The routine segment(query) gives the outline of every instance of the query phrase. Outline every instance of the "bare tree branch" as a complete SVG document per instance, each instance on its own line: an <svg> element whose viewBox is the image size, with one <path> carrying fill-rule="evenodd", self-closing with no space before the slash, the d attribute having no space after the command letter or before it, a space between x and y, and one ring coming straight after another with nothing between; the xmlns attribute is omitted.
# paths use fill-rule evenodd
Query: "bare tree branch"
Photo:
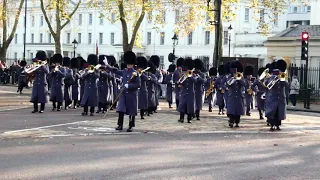
<svg viewBox="0 0 320 180"><path fill-rule="evenodd" d="M43 0L40 0L40 2L41 6L40 6L43 13L48 26L51 33L55 38L56 34L53 29L50 21L47 15L44 5Z"/></svg>
<svg viewBox="0 0 320 180"><path fill-rule="evenodd" d="M78 9L81 3L81 0L79 0L78 4L77 5L71 14L68 15L69 18L67 20L61 27L62 30L70 21L70 20L75 13Z"/></svg>
<svg viewBox="0 0 320 180"><path fill-rule="evenodd" d="M133 47L136 37L138 31L143 20L145 16L145 4L147 0L143 0L142 9L141 13L135 25L131 39L129 46L132 47Z"/></svg>

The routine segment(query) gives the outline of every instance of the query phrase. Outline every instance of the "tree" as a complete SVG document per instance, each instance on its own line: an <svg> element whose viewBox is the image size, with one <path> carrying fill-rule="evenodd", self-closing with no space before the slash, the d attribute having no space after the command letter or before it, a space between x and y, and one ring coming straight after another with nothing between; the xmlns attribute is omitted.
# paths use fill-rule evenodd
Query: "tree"
<svg viewBox="0 0 320 180"><path fill-rule="evenodd" d="M7 59L6 58L8 48L16 32L17 27L19 20L20 13L24 3L24 0L2 0L0 9L1 13L0 18L1 22L2 34L2 45L0 49L0 58L3 60ZM11 32L10 31L10 27L12 24L12 20L10 23L9 18L10 14L14 14L13 27L12 25Z"/></svg>
<svg viewBox="0 0 320 180"><path fill-rule="evenodd" d="M41 10L44 16L46 22L48 26L50 32L55 42L55 53L61 53L61 31L69 24L72 17L78 9L81 3L81 0L79 0L75 7L72 1L66 0L47 0L47 4L45 7L44 0L40 0ZM49 18L48 13L49 11L49 14L52 10L54 15L55 13L55 18ZM72 12L69 10L73 8ZM55 29L54 31L54 27L55 25ZM51 20L54 19L54 21Z"/></svg>

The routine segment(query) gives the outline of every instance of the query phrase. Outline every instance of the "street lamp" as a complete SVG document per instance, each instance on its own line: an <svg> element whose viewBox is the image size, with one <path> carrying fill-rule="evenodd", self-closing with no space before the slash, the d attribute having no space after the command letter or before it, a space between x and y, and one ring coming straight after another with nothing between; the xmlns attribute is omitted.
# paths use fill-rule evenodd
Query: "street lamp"
<svg viewBox="0 0 320 180"><path fill-rule="evenodd" d="M229 34L229 39L228 37L229 45L228 43L229 47L229 56L230 58L230 53L231 39L231 34L230 32ZM228 26L228 31L231 32L232 28L233 29L231 25L231 23L229 27Z"/></svg>
<svg viewBox="0 0 320 180"><path fill-rule="evenodd" d="M178 38L176 34L176 32L172 38L173 44L173 53L170 53L168 57L169 63L170 61L173 65L174 64L176 56L175 58L175 48L178 43Z"/></svg>
<svg viewBox="0 0 320 180"><path fill-rule="evenodd" d="M78 43L75 38L72 43L73 44L74 52L74 59L76 56L76 51L75 51L78 44Z"/></svg>

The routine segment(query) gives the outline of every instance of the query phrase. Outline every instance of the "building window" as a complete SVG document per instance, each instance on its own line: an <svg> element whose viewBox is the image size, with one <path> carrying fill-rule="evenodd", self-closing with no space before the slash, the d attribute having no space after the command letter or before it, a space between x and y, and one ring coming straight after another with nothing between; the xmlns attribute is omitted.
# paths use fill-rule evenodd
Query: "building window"
<svg viewBox="0 0 320 180"><path fill-rule="evenodd" d="M180 11L179 10L175 10L175 21L176 23L179 22L180 18Z"/></svg>
<svg viewBox="0 0 320 180"><path fill-rule="evenodd" d="M211 44L210 43L210 31L206 31L205 34L205 45Z"/></svg>
<svg viewBox="0 0 320 180"><path fill-rule="evenodd" d="M151 43L151 32L148 32L147 35L147 45L150 45Z"/></svg>
<svg viewBox="0 0 320 180"><path fill-rule="evenodd" d="M19 43L18 42L18 34L16 34L15 37L15 44Z"/></svg>
<svg viewBox="0 0 320 180"><path fill-rule="evenodd" d="M294 6L296 7L293 7L293 13L297 13L298 11L298 7Z"/></svg>
<svg viewBox="0 0 320 180"><path fill-rule="evenodd" d="M31 37L31 43L34 43L34 34L32 32Z"/></svg>
<svg viewBox="0 0 320 180"><path fill-rule="evenodd" d="M100 25L103 25L104 21L104 19L102 18L100 18Z"/></svg>
<svg viewBox="0 0 320 180"><path fill-rule="evenodd" d="M51 14L49 18L50 23L52 23L53 16Z"/></svg>
<svg viewBox="0 0 320 180"><path fill-rule="evenodd" d="M161 32L160 35L160 45L164 45L165 39L165 32Z"/></svg>
<svg viewBox="0 0 320 180"><path fill-rule="evenodd" d="M103 44L103 33L99 33L99 44Z"/></svg>
<svg viewBox="0 0 320 180"><path fill-rule="evenodd" d="M165 13L164 11L162 16L164 16L162 18L164 23L165 21L166 23L166 11Z"/></svg>
<svg viewBox="0 0 320 180"><path fill-rule="evenodd" d="M92 33L88 33L88 44L91 44L92 42Z"/></svg>
<svg viewBox="0 0 320 180"><path fill-rule="evenodd" d="M192 39L193 33L191 31L188 36L188 45L192 45Z"/></svg>
<svg viewBox="0 0 320 180"><path fill-rule="evenodd" d="M16 51L14 54L14 59L16 60L18 58L17 53Z"/></svg>
<svg viewBox="0 0 320 180"><path fill-rule="evenodd" d="M34 27L35 23L35 17L33 15L31 18L31 26Z"/></svg>
<svg viewBox="0 0 320 180"><path fill-rule="evenodd" d="M40 33L40 38L39 42L42 43L43 41L43 35L44 34Z"/></svg>
<svg viewBox="0 0 320 180"><path fill-rule="evenodd" d="M113 13L111 15L111 23L115 23L116 19L116 15L117 14Z"/></svg>
<svg viewBox="0 0 320 180"><path fill-rule="evenodd" d="M30 59L34 58L34 54L32 53L30 53L31 58Z"/></svg>
<svg viewBox="0 0 320 180"><path fill-rule="evenodd" d="M311 12L311 6L307 6L307 8L306 12Z"/></svg>
<svg viewBox="0 0 320 180"><path fill-rule="evenodd" d="M77 54L77 57L81 57L81 54Z"/></svg>
<svg viewBox="0 0 320 180"><path fill-rule="evenodd" d="M111 33L110 38L110 42L111 40L110 44L113 45L114 45L114 41L115 35L114 33Z"/></svg>
<svg viewBox="0 0 320 180"><path fill-rule="evenodd" d="M260 12L260 23L263 23L264 21L264 9L261 9Z"/></svg>
<svg viewBox="0 0 320 180"><path fill-rule="evenodd" d="M40 16L40 26L43 26L43 16Z"/></svg>
<svg viewBox="0 0 320 180"><path fill-rule="evenodd" d="M78 33L78 42L80 45L81 42L81 37L82 39L81 34L82 33Z"/></svg>
<svg viewBox="0 0 320 180"><path fill-rule="evenodd" d="M70 44L71 40L71 36L70 33L67 33L67 42L65 43Z"/></svg>
<svg viewBox="0 0 320 180"><path fill-rule="evenodd" d="M229 35L228 31L224 31L224 37L223 35L224 39L223 41L224 45L226 45L228 44L228 35Z"/></svg>
<svg viewBox="0 0 320 180"><path fill-rule="evenodd" d="M161 69L162 69L166 68L164 66L164 56L160 56L159 59L160 57L160 63L159 64Z"/></svg>
<svg viewBox="0 0 320 180"><path fill-rule="evenodd" d="M152 12L149 12L148 15L147 20L148 18L148 22L149 24L152 23Z"/></svg>
<svg viewBox="0 0 320 180"><path fill-rule="evenodd" d="M79 25L82 25L82 14L79 14Z"/></svg>
<svg viewBox="0 0 320 180"><path fill-rule="evenodd" d="M89 25L92 25L92 14L89 14Z"/></svg>
<svg viewBox="0 0 320 180"><path fill-rule="evenodd" d="M51 43L51 34L49 32L48 37L48 43Z"/></svg>
<svg viewBox="0 0 320 180"><path fill-rule="evenodd" d="M249 22L249 18L250 10L249 8L245 8L245 22Z"/></svg>
<svg viewBox="0 0 320 180"><path fill-rule="evenodd" d="M278 13L275 13L274 16L274 26L278 26L279 17Z"/></svg>

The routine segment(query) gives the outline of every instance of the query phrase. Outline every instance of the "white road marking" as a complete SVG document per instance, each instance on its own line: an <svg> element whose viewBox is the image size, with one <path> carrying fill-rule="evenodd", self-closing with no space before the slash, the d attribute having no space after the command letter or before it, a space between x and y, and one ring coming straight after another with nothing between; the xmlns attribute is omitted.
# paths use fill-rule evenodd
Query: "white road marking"
<svg viewBox="0 0 320 180"><path fill-rule="evenodd" d="M75 124L79 123L88 122L90 121L86 120L84 121L80 121L69 123L59 124L47 126L38 127L34 128L27 129L17 130L4 132L4 134L13 133L19 132L23 132L33 130L45 129L46 128L56 127Z"/></svg>
<svg viewBox="0 0 320 180"><path fill-rule="evenodd" d="M194 134L272 134L274 133L281 134L279 133L284 134L299 133L295 131L277 131L273 132L265 131L189 131L189 133ZM305 133L303 132L298 132L301 133Z"/></svg>

